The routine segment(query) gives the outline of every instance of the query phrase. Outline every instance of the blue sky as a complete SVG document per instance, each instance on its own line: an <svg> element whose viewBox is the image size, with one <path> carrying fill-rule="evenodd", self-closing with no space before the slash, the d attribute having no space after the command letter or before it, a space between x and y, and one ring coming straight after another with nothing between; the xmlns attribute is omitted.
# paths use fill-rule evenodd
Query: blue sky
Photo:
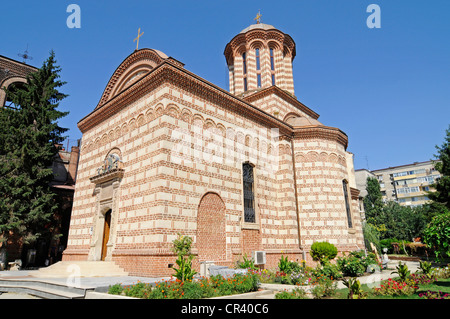
<svg viewBox="0 0 450 319"><path fill-rule="evenodd" d="M69 115L60 121L61 126L69 128L69 138L74 140L82 137L76 123L95 108L108 81L115 69L137 47L134 41L139 27L144 34L140 40L140 48L146 47L160 50L185 64L186 69L227 90L228 78L226 63L223 53L226 44L241 30L254 23L254 18L261 9L262 22L272 25L291 36L297 44L297 55L293 63L295 92L298 99L319 114L321 123L342 129L349 137L349 151L355 154L355 168L376 169L430 160L436 152L435 145L441 145L450 121L450 0L421 1L409 0L303 0L277 1L193 0L137 1L64 0L40 1L24 0L19 3L11 1L1 3L0 35L1 39L0 55L20 60L18 54L26 49L33 58L27 63L40 67L52 48L55 52L57 60L62 69L61 78L68 83L61 90L70 96L61 103L60 109L70 111ZM369 15L366 11L368 4L378 4L381 9L381 29L369 29L365 21ZM81 6L81 29L67 28L67 6L72 3Z"/></svg>

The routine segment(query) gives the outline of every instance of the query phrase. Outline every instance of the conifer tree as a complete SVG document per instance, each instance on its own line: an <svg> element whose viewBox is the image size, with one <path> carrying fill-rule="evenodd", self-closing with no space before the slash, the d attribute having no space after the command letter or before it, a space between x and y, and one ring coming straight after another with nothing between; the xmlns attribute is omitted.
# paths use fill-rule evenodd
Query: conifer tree
<svg viewBox="0 0 450 319"><path fill-rule="evenodd" d="M382 210L384 206L382 195L379 183L377 178L368 176L366 184L367 195L364 198L363 202L365 211L366 219L373 223L379 218L382 213Z"/></svg>
<svg viewBox="0 0 450 319"><path fill-rule="evenodd" d="M0 107L0 235L5 243L11 234L21 238L25 244L32 244L41 238L46 238L51 232L53 217L58 208L58 203L50 184L53 178L52 163L58 152L58 145L66 139L61 135L68 130L59 126L57 121L69 113L58 111L59 102L67 96L57 90L66 83L59 81L61 68L56 65L55 55L52 50L49 57L43 64L41 68L27 76L27 82L21 87L17 87L13 90L6 88L6 95L14 107Z"/></svg>
<svg viewBox="0 0 450 319"><path fill-rule="evenodd" d="M448 209L450 209L450 127L446 131L446 136L442 145L443 146L435 146L439 153L434 156L439 160L435 164L435 168L440 172L441 176L435 183L431 186L435 188L435 192L429 192L428 197L433 201L439 203L443 205Z"/></svg>

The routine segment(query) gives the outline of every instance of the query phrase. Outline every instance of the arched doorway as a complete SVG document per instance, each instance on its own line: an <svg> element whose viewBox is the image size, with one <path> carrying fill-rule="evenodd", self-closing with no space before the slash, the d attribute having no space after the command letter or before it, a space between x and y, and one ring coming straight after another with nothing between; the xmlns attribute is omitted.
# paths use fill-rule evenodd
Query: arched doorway
<svg viewBox="0 0 450 319"><path fill-rule="evenodd" d="M225 209L225 204L219 195L215 193L207 193L202 198L198 207L197 224L197 240L196 244L198 251L198 256L199 262L208 261L212 261L217 262L226 260L226 240Z"/></svg>
<svg viewBox="0 0 450 319"><path fill-rule="evenodd" d="M105 213L104 224L103 239L102 243L101 260L104 261L107 255L108 246L107 245L109 240L111 224L111 210L109 210Z"/></svg>

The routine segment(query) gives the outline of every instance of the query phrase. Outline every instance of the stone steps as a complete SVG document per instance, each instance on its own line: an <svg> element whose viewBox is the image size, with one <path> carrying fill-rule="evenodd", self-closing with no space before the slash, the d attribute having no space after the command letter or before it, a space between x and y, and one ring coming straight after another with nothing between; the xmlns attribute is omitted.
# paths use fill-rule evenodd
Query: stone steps
<svg viewBox="0 0 450 319"><path fill-rule="evenodd" d="M84 299L88 291L93 291L95 288L87 287L79 287L69 286L64 283L53 282L45 280L25 278L21 279L15 278L0 278L0 293L24 293L44 299Z"/></svg>
<svg viewBox="0 0 450 319"><path fill-rule="evenodd" d="M118 276L128 276L128 273L126 272L112 261L62 261L48 267L42 268L33 274L33 277L46 278L74 277L102 277L107 276L111 277Z"/></svg>

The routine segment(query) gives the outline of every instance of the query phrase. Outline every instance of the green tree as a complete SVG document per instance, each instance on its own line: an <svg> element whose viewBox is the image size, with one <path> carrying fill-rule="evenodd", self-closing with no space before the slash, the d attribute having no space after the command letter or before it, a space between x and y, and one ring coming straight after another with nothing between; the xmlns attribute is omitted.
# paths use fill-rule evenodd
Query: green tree
<svg viewBox="0 0 450 319"><path fill-rule="evenodd" d="M450 209L450 126L446 131L446 136L442 145L443 146L435 146L438 152L435 156L437 160L434 165L436 169L440 172L441 176L432 186L436 190L433 192L429 192L428 197L432 200L443 205L448 209Z"/></svg>
<svg viewBox="0 0 450 319"><path fill-rule="evenodd" d="M432 221L428 225L424 232L424 242L431 248L435 251L436 257L441 258L446 258L450 257L450 213L443 213L445 214L440 214L434 217Z"/></svg>
<svg viewBox="0 0 450 319"><path fill-rule="evenodd" d="M52 50L49 57L44 63L41 68L27 76L27 83L13 90L6 89L6 94L14 107L4 107L0 109L0 167L0 234L5 242L11 234L21 237L25 244L33 244L37 239L45 238L51 233L54 213L58 210L58 204L55 198L55 194L49 184L53 177L52 166L53 160L58 151L58 145L66 138L61 135L68 130L59 126L56 121L69 113L57 110L60 101L64 99L66 95L57 90L66 83L59 80L60 67L56 66L55 54Z"/></svg>
<svg viewBox="0 0 450 319"><path fill-rule="evenodd" d="M367 194L364 198L363 202L365 211L366 219L371 223L375 223L381 215L384 204L383 201L379 183L377 178L369 176L366 181L366 186Z"/></svg>
<svg viewBox="0 0 450 319"><path fill-rule="evenodd" d="M396 202L390 200L383 208L382 216L380 219L385 226L386 230L383 235L384 238L395 238L402 240L412 241L416 237L420 236L426 225L427 221L420 208L413 208L406 206L402 206Z"/></svg>

